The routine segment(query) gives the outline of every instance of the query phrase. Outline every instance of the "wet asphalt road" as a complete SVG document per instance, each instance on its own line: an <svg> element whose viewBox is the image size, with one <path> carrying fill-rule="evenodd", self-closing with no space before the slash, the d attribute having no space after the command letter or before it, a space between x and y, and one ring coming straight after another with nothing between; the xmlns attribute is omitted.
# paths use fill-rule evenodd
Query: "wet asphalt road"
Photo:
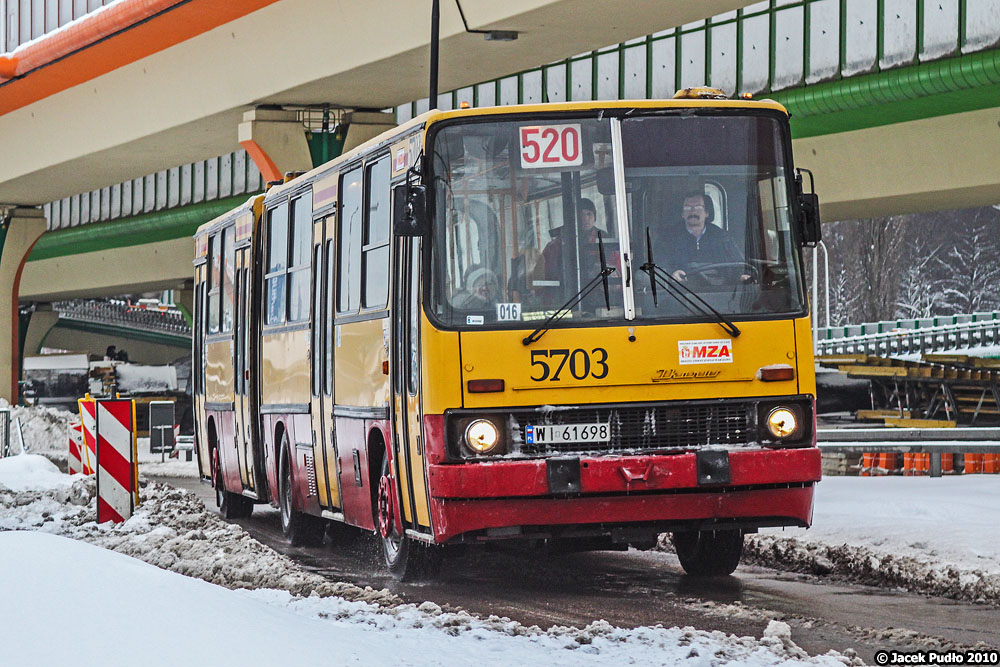
<svg viewBox="0 0 1000 667"><path fill-rule="evenodd" d="M399 583L384 570L375 540L349 533L347 538L315 548L288 547L281 533L278 512L267 506L257 506L251 519L237 521L257 539L320 575L339 581L389 590L412 603L430 600L442 606L459 607L478 614L505 616L527 625L571 625L581 627L600 618L619 626L678 626L760 637L770 618L780 618L791 624L793 641L811 654L853 649L870 665L877 650L926 650L925 637L938 638L966 647L980 643L1000 648L1000 612L998 608L833 581L742 565L732 577L706 579L686 577L673 554L635 551L552 554L541 550L474 547L446 559L440 575L432 582ZM167 478L159 480L197 492L209 509L215 510L214 491L195 479Z"/></svg>

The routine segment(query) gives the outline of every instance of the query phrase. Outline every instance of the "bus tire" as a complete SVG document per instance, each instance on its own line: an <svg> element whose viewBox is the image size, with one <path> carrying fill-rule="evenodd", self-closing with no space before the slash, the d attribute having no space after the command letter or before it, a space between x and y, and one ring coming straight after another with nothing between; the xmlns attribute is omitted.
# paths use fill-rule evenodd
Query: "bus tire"
<svg viewBox="0 0 1000 667"><path fill-rule="evenodd" d="M291 546L317 546L323 543L324 531L323 519L295 510L293 504L293 482L287 434L283 434L279 463L279 505L282 531Z"/></svg>
<svg viewBox="0 0 1000 667"><path fill-rule="evenodd" d="M225 519L229 520L247 518L253 513L253 501L240 494L229 492L225 489L225 485L221 471L221 464L217 447L213 452L213 484L216 494L216 502L221 516Z"/></svg>
<svg viewBox="0 0 1000 667"><path fill-rule="evenodd" d="M405 535L399 533L396 527L396 513L398 509L394 500L393 488L394 484L390 471L388 455L384 454L382 458L377 498L376 528L379 534L386 567L393 576L402 581L407 581L422 578L432 578L437 575L440 569L441 558L440 549L424 547Z"/></svg>
<svg viewBox="0 0 1000 667"><path fill-rule="evenodd" d="M677 555L682 567L687 574L695 576L723 576L732 574L739 564L743 552L744 538L742 530L732 530L680 531L672 533L671 538Z"/></svg>

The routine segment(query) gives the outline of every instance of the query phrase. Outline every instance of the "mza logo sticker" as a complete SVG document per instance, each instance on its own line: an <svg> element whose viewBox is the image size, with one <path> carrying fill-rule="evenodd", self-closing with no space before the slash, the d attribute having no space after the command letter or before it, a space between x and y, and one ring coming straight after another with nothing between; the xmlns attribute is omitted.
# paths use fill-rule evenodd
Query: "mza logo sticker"
<svg viewBox="0 0 1000 667"><path fill-rule="evenodd" d="M719 339L717 340L702 340L678 341L679 365L694 364L733 363L732 343L731 339Z"/></svg>

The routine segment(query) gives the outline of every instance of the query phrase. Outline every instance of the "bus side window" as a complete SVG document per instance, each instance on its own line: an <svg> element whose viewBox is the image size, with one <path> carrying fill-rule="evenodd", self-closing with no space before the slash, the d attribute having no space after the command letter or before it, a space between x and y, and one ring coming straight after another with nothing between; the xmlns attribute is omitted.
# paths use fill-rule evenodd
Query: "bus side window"
<svg viewBox="0 0 1000 667"><path fill-rule="evenodd" d="M220 329L220 306L221 258L222 254L218 234L209 237L209 257L207 282L208 288L208 304L207 308L208 314L207 320L209 333L218 333Z"/></svg>
<svg viewBox="0 0 1000 667"><path fill-rule="evenodd" d="M342 313L357 310L360 304L361 282L361 273L359 267L362 225L362 169L358 167L343 175L340 183L341 203L340 224L338 228L338 278L337 282L338 296L338 313Z"/></svg>
<svg viewBox="0 0 1000 667"><path fill-rule="evenodd" d="M231 227L223 230L222 235L223 266L221 274L222 300L222 307L221 330L226 333L233 331L234 317L235 242L235 228Z"/></svg>
<svg viewBox="0 0 1000 667"><path fill-rule="evenodd" d="M709 181L704 184L704 192L712 201L713 208L715 213L712 223L725 230L729 230L730 224L729 225L726 195L721 186L714 182Z"/></svg>
<svg viewBox="0 0 1000 667"><path fill-rule="evenodd" d="M202 353L204 329L205 325L203 307L205 282L197 283L194 293L194 318L195 326L192 332L193 346L193 360L192 369L194 393L203 393L201 377L202 377ZM201 270L206 270L207 266Z"/></svg>
<svg viewBox="0 0 1000 667"><path fill-rule="evenodd" d="M386 305L388 294L389 266L390 192L389 186L390 174L390 164L389 157L385 156L367 167L366 180L366 194L367 202L362 250L363 298L362 308L380 308Z"/></svg>
<svg viewBox="0 0 1000 667"><path fill-rule="evenodd" d="M319 396L322 388L322 376L323 344L322 331L324 295L324 289L323 270L324 264L322 256L323 248L322 242L315 245L313 266L314 270L312 333L312 396Z"/></svg>
<svg viewBox="0 0 1000 667"><path fill-rule="evenodd" d="M265 295L266 301L265 308L266 324L278 324L284 322L285 308L285 273L287 265L288 209L284 203L267 212L267 259Z"/></svg>
<svg viewBox="0 0 1000 667"><path fill-rule="evenodd" d="M327 240L326 245L326 267L324 291L326 303L325 311L326 315L325 341L324 386L324 394L329 397L332 393L334 374L334 354L333 349L334 337L334 278L335 262L334 245L332 240ZM327 220L327 225L334 225L335 216L330 216Z"/></svg>
<svg viewBox="0 0 1000 667"><path fill-rule="evenodd" d="M291 201L291 236L289 242L288 295L288 322L306 321L309 317L310 301L310 251L312 243L312 198L310 192Z"/></svg>

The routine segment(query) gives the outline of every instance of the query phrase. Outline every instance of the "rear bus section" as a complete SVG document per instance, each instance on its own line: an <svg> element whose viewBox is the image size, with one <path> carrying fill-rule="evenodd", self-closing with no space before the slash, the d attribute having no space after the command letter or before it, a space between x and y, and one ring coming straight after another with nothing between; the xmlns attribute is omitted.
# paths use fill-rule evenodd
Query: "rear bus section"
<svg viewBox="0 0 1000 667"><path fill-rule="evenodd" d="M194 398L198 462L201 478L212 481L220 510L227 519L248 516L255 501L265 499L258 495L260 471L257 465L257 403L250 390L250 367L257 346L254 277L254 237L261 206L260 197L255 197L242 206L202 226L196 233L195 286L195 317L193 335Z"/></svg>

